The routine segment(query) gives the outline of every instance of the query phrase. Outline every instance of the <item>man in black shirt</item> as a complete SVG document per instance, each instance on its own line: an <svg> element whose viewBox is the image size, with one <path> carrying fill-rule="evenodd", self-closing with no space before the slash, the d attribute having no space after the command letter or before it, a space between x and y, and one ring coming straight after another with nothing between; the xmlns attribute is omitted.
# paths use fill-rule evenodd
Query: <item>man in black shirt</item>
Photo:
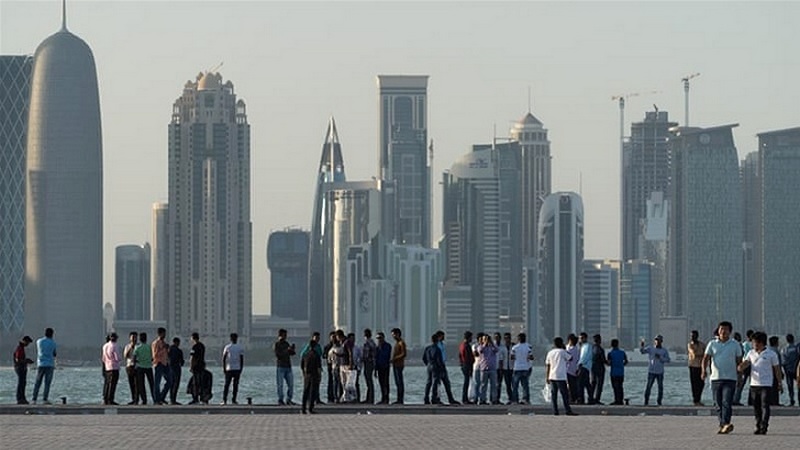
<svg viewBox="0 0 800 450"><path fill-rule="evenodd" d="M301 358L301 368L304 380L304 388L302 398L302 413L306 414L307 411L313 414L315 402L319 395L319 387L321 379L322 363L322 359L321 348L313 336Z"/></svg>
<svg viewBox="0 0 800 450"><path fill-rule="evenodd" d="M182 373L182 366L185 364L183 351L179 348L180 340L178 337L174 337L168 353L169 367L172 378L172 384L170 388L170 405L176 405L180 404L176 399Z"/></svg>
<svg viewBox="0 0 800 450"><path fill-rule="evenodd" d="M192 389L192 400L189 404L196 404L200 401L201 397L202 388L204 384L204 378L206 366L205 361L205 346L199 341L199 333L195 332L191 335L193 345L190 354L190 370L193 376Z"/></svg>
<svg viewBox="0 0 800 450"><path fill-rule="evenodd" d="M293 377L291 365L291 356L295 355L295 348L294 344L289 344L287 340L287 330L281 328L278 333L278 340L274 343L273 348L276 358L277 385L278 401L278 405L296 405L292 400L293 394ZM284 395L283 388L284 380L287 384L286 400L284 403Z"/></svg>

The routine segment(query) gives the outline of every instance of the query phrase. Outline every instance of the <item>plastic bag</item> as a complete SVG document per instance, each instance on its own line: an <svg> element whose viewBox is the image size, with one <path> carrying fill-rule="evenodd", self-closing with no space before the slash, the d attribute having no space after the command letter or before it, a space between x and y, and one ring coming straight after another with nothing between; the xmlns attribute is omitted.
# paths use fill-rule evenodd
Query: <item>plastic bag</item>
<svg viewBox="0 0 800 450"><path fill-rule="evenodd" d="M543 399L545 403L550 403L552 394L551 389L551 385L548 383L546 383L541 391L541 394Z"/></svg>

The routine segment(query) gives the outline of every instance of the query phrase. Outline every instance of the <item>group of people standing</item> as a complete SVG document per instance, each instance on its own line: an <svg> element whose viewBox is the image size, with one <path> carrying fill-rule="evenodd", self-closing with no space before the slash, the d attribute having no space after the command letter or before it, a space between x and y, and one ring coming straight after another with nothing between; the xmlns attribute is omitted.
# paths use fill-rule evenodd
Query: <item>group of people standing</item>
<svg viewBox="0 0 800 450"><path fill-rule="evenodd" d="M36 341L37 365L37 372L32 399L32 403L36 404L41 386L44 384L42 402L47 405L51 404L49 399L50 387L52 382L57 354L57 345L54 339L54 329L46 328L44 335ZM13 366L18 379L16 394L16 403L22 405L30 404L26 395L28 366L34 363L32 359L27 357L26 348L34 341L31 337L26 335L19 342L13 354Z"/></svg>

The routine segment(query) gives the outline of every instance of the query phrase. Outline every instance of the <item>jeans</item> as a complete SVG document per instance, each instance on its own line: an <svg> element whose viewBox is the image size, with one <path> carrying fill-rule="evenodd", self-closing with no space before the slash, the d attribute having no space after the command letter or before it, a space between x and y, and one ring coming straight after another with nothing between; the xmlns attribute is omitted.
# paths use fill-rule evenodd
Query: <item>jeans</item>
<svg viewBox="0 0 800 450"><path fill-rule="evenodd" d="M227 403L228 394L231 383L233 383L233 387L231 399L233 403L237 403L237 399L239 383L241 372L241 370L229 370L225 371L224 370L225 380L223 392L223 402Z"/></svg>
<svg viewBox="0 0 800 450"><path fill-rule="evenodd" d="M471 400L469 397L469 388L472 381L473 370L471 365L465 366L467 365L462 365L461 370L464 378L464 382L462 390L462 402L467 403Z"/></svg>
<svg viewBox="0 0 800 450"><path fill-rule="evenodd" d="M22 365L20 366L15 366L15 372L18 378L17 388L16 393L16 400L18 404L22 404L27 403L26 395L25 390L26 390L27 376L27 366Z"/></svg>
<svg viewBox="0 0 800 450"><path fill-rule="evenodd" d="M302 412L313 411L315 403L319 395L319 388L321 381L321 373L308 373L304 375L304 386L302 398Z"/></svg>
<svg viewBox="0 0 800 450"><path fill-rule="evenodd" d="M579 397L580 389L579 378L577 373L574 375L567 374L567 380L569 397L570 401L574 403L578 401Z"/></svg>
<svg viewBox="0 0 800 450"><path fill-rule="evenodd" d="M396 389L397 402L404 403L404 385L403 372L404 366L393 366L393 372Z"/></svg>
<svg viewBox="0 0 800 450"><path fill-rule="evenodd" d="M479 402L479 397L482 373L482 371L473 369L472 378L469 394L470 400L476 403Z"/></svg>
<svg viewBox="0 0 800 450"><path fill-rule="evenodd" d="M378 380L381 392L381 398L380 403L389 404L389 375L390 369L389 365L384 367L377 367Z"/></svg>
<svg viewBox="0 0 800 450"><path fill-rule="evenodd" d="M364 376L366 384L367 389L366 396L366 403L373 404L375 396L374 393L374 382L373 377L374 367L374 363L368 362L364 362Z"/></svg>
<svg viewBox="0 0 800 450"><path fill-rule="evenodd" d="M578 374L578 383L579 385L578 392L579 390L577 399L579 403L584 403L593 404L593 393L590 382L590 371L584 367L580 367Z"/></svg>
<svg viewBox="0 0 800 450"><path fill-rule="evenodd" d="M645 400L644 404L648 406L651 390L653 383L657 381L658 385L657 404L660 405L662 404L663 394L663 373L661 374L648 373L648 377L645 392Z"/></svg>
<svg viewBox="0 0 800 450"><path fill-rule="evenodd" d="M731 423L733 398L736 387L736 380L714 380L712 383L712 388L715 393L715 403L717 404L719 413L719 422L720 426Z"/></svg>
<svg viewBox="0 0 800 450"><path fill-rule="evenodd" d="M569 402L567 384L567 382L563 380L550 380L551 396L551 402L553 409L554 414L558 415L559 413L557 400L557 396L560 391L562 402L567 413L571 413L572 411Z"/></svg>
<svg viewBox="0 0 800 450"><path fill-rule="evenodd" d="M701 402L702 392L704 388L704 382L701 376L701 367L689 367L691 388L692 393L693 403L696 405ZM741 396L741 390L739 394Z"/></svg>
<svg viewBox="0 0 800 450"><path fill-rule="evenodd" d="M136 369L130 365L125 368L128 381L131 397L131 403L133 404L138 402L137 380L136 373Z"/></svg>
<svg viewBox="0 0 800 450"><path fill-rule="evenodd" d="M276 367L276 380L278 399L279 403L284 401L284 380L287 385L286 401L291 403L293 396L293 375L291 367Z"/></svg>
<svg viewBox="0 0 800 450"><path fill-rule="evenodd" d="M432 400L435 404L440 402L439 387L441 383L441 372L431 364L427 368L427 379L424 392L424 404L429 404Z"/></svg>
<svg viewBox="0 0 800 450"><path fill-rule="evenodd" d="M790 405L793 406L795 405L795 397L794 386L796 382L796 372L784 367L785 379L787 386L787 391L790 401ZM800 397L800 390L798 393Z"/></svg>
<svg viewBox="0 0 800 450"><path fill-rule="evenodd" d="M766 386L750 386L750 396L753 406L757 429L765 433L769 425L770 413L770 405L769 398L773 388Z"/></svg>
<svg viewBox="0 0 800 450"><path fill-rule="evenodd" d="M445 390L449 403L453 404L457 402L452 392L451 385L448 372L446 367L442 367L440 374L441 382Z"/></svg>
<svg viewBox="0 0 800 450"><path fill-rule="evenodd" d="M155 387L154 391L155 393L155 403L165 402L167 395L170 391L172 384L171 369L166 365L158 364L154 367ZM163 389L161 385L162 378L165 382Z"/></svg>
<svg viewBox="0 0 800 450"><path fill-rule="evenodd" d="M611 383L614 394L614 404L618 405L622 405L624 400L624 389L623 391L624 376L610 376Z"/></svg>
<svg viewBox="0 0 800 450"><path fill-rule="evenodd" d="M591 379L590 383L592 394L589 400L590 403L600 403L602 394L605 377L605 367L600 365L598 369L594 365L591 371Z"/></svg>
<svg viewBox="0 0 800 450"><path fill-rule="evenodd" d="M496 402L497 388L496 390L497 380L497 370L482 370L481 373L478 398L481 403L485 403L487 399L487 382L488 384L489 398L492 403Z"/></svg>
<svg viewBox="0 0 800 450"><path fill-rule="evenodd" d="M170 403L174 404L177 403L177 394L179 389L182 372L180 365L176 367L172 367L170 368L172 379L172 383L170 389Z"/></svg>
<svg viewBox="0 0 800 450"><path fill-rule="evenodd" d="M519 388L520 384L522 385L523 395L522 400L527 403L531 402L530 401L529 380L530 374L529 370L514 370L513 373L513 387L512 392L511 401L516 402L520 401L519 394Z"/></svg>
<svg viewBox="0 0 800 450"><path fill-rule="evenodd" d="M119 370L107 370L105 373L105 377L103 391L103 396L104 404L109 405L115 403L115 394L118 381L119 377Z"/></svg>
<svg viewBox="0 0 800 450"><path fill-rule="evenodd" d="M152 368L145 368L139 367L136 368L137 384L137 392L141 400L141 404L147 404L147 391L145 388L145 380L147 380L153 400L153 402L157 402L154 390L154 377Z"/></svg>
<svg viewBox="0 0 800 450"><path fill-rule="evenodd" d="M502 389L502 385L505 384L507 397L509 403L512 399L512 388L513 371L510 369L498 369L497 399L499 400L501 397Z"/></svg>
<svg viewBox="0 0 800 450"><path fill-rule="evenodd" d="M326 365L328 369L327 376L327 400L331 403L335 402L338 397L336 394L336 390L334 380L334 371L331 364Z"/></svg>
<svg viewBox="0 0 800 450"><path fill-rule="evenodd" d="M37 370L37 374L34 387L33 396L33 402L37 401L39 391L42 381L44 381L43 401L47 402L49 398L49 393L54 371L54 367L44 367L40 366Z"/></svg>

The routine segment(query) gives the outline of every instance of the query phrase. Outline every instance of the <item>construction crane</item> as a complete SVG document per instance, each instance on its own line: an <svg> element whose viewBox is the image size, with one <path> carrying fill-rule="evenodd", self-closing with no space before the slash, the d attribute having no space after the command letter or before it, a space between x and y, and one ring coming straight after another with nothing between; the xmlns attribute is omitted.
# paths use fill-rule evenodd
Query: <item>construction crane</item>
<svg viewBox="0 0 800 450"><path fill-rule="evenodd" d="M206 73L215 73L223 66L224 62L225 61L221 62L215 66L207 70L206 69Z"/></svg>
<svg viewBox="0 0 800 450"><path fill-rule="evenodd" d="M682 78L681 80L683 83L685 95L685 119L684 126L689 127L689 100L690 80L699 77L701 74L697 72Z"/></svg>

